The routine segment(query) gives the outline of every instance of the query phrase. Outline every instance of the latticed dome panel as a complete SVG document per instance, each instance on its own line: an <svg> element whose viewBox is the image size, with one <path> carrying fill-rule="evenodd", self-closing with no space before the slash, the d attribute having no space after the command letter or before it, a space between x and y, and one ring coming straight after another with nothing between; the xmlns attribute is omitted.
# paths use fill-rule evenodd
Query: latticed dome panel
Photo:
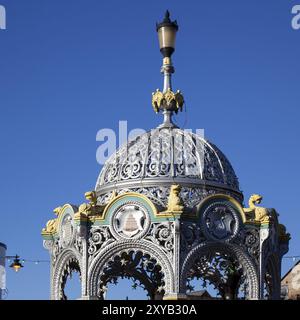
<svg viewBox="0 0 300 320"><path fill-rule="evenodd" d="M170 178L170 179L179 178L203 184L215 184L239 191L238 180L231 165L223 153L214 145L201 137L190 132L175 128L157 128L139 136L125 144L115 153L110 158L104 166L99 176L96 186L96 190L100 191L102 187L112 184L141 180L146 181L148 180Z"/></svg>

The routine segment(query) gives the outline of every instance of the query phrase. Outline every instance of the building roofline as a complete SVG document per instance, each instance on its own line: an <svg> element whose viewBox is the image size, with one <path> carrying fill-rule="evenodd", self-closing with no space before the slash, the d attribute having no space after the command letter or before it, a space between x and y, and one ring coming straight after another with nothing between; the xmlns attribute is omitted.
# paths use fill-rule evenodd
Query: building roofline
<svg viewBox="0 0 300 320"><path fill-rule="evenodd" d="M282 282L289 274L300 262L300 260L298 260L289 270L281 279Z"/></svg>

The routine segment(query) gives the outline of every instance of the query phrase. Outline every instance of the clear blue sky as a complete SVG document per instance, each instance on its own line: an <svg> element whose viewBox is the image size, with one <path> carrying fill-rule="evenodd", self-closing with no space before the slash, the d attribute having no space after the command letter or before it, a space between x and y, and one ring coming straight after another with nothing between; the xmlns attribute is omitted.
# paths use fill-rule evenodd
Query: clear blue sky
<svg viewBox="0 0 300 320"><path fill-rule="evenodd" d="M264 197L263 205L276 208L292 236L289 255L300 254L300 214L299 210L300 156L299 144L300 130L299 120L300 114L300 32L291 28L291 8L300 1L270 0L160 1L70 0L0 0L7 10L7 31L0 30L0 197L0 241L8 245L8 255L17 253L28 259L47 259L49 254L43 249L40 232L46 221L53 217L52 209L65 203L79 204L84 201L83 192L93 189L100 169L96 161L96 131L105 127L116 129L120 120L128 120L130 128L152 129L162 120L151 109L151 92L163 85L160 73L161 57L158 48L155 22L161 19L167 7L180 26L174 61L176 69L174 88L183 90L187 105L187 128L205 128L205 135L223 150L234 166L246 199L253 193L261 193ZM8 269L8 285L11 299L47 299L49 295L49 265L26 264L24 269L17 275ZM283 272L293 264L289 259L283 266ZM185 116L178 116L178 123L183 125Z"/></svg>

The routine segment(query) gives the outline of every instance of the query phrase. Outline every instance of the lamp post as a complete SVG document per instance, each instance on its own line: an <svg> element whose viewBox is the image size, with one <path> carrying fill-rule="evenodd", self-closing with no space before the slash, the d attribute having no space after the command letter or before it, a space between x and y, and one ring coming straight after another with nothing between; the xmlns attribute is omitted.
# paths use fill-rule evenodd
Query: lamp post
<svg viewBox="0 0 300 320"><path fill-rule="evenodd" d="M156 24L156 29L158 36L160 52L162 53L163 57L163 64L161 68L161 72L164 77L164 81L162 93L158 88L152 95L152 105L156 114L161 110L164 116L164 120L161 127L176 127L172 120L172 116L173 112L177 113L179 109L181 112L184 103L184 99L182 95L178 89L177 93L172 91L171 76L175 71L174 67L172 63L171 57L175 50L176 36L178 29L177 20L172 21L170 18L170 14L168 9L165 14L164 18L161 22Z"/></svg>
<svg viewBox="0 0 300 320"><path fill-rule="evenodd" d="M156 29L158 36L160 51L163 56L163 65L161 71L164 75L164 85L163 92L165 92L169 89L172 90L171 81L171 75L175 70L172 64L171 57L175 49L176 35L178 28L177 21L171 21L169 11L167 10L164 17L163 21L156 25Z"/></svg>
<svg viewBox="0 0 300 320"><path fill-rule="evenodd" d="M175 50L175 46L176 34L178 30L177 20L171 22L170 18L170 14L168 10L167 10L164 17L163 21L157 24L156 27L158 34L160 49L161 52L164 57L166 57L170 58L172 54Z"/></svg>

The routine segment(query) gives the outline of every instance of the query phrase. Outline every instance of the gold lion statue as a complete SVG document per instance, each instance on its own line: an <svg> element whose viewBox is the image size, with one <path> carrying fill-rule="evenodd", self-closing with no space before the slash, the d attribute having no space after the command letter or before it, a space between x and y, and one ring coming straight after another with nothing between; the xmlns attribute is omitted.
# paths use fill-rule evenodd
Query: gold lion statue
<svg viewBox="0 0 300 320"><path fill-rule="evenodd" d="M244 209L246 216L250 216L250 220L253 220L253 216L254 217L254 221L258 222L262 224L267 224L272 220L272 216L270 210L270 209L258 206L256 204L260 204L263 198L261 195L257 194L253 194L249 199L249 207ZM274 211L274 209L271 210Z"/></svg>
<svg viewBox="0 0 300 320"><path fill-rule="evenodd" d="M53 219L52 219L47 222L46 227L42 229L42 232L45 233L55 233L57 229L57 218ZM58 207L53 210L53 211L57 217L58 216L62 208L63 207Z"/></svg>
<svg viewBox="0 0 300 320"><path fill-rule="evenodd" d="M106 206L108 204L101 205L97 204L97 196L95 191L89 191L85 193L85 198L90 202L88 203L84 203L80 205L78 211L75 215L75 218L77 218L81 216L81 215L85 216L89 216L101 214ZM114 190L109 200L111 201L116 197L116 193Z"/></svg>
<svg viewBox="0 0 300 320"><path fill-rule="evenodd" d="M176 184L171 186L170 193L168 200L167 210L164 212L171 212L178 213L182 213L184 209L184 206L181 199L179 195L181 190L181 186Z"/></svg>

